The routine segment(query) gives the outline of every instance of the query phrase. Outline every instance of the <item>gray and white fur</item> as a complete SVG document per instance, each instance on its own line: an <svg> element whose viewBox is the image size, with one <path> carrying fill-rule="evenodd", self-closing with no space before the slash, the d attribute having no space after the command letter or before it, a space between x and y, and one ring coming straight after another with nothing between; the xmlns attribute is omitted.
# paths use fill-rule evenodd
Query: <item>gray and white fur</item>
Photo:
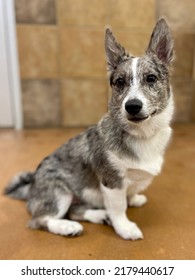
<svg viewBox="0 0 195 280"><path fill-rule="evenodd" d="M42 161L34 173L23 173L15 177L5 190L5 194L18 199L27 200L28 209L32 215L32 219L29 223L30 228L43 229L53 233L68 236L77 236L83 232L83 226L77 221L89 221L95 223L106 223L112 226L117 234L125 239L137 240L143 238L143 234L136 224L128 219L126 212L128 206L140 207L147 202L146 196L139 193L146 189L154 177L160 173L163 162L163 155L171 135L170 123L173 113L173 99L170 84L170 67L173 57L173 39L170 31L164 19L160 19L157 23L152 34L146 53L140 57L135 57L129 54L125 50L115 39L110 29L106 29L105 45L112 95L108 111L103 117L98 124L90 127L85 131L67 142Z"/></svg>

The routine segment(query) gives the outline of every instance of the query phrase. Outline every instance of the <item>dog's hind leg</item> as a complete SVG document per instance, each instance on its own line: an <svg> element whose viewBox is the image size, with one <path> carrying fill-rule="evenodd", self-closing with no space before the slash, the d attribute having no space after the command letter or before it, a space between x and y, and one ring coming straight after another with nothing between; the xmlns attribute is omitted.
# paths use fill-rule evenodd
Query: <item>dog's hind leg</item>
<svg viewBox="0 0 195 280"><path fill-rule="evenodd" d="M110 224L110 222L105 209L93 209L88 205L83 205L85 204L79 205L72 205L69 210L68 214L68 218L69 218L72 220L82 221L86 221L98 224Z"/></svg>
<svg viewBox="0 0 195 280"><path fill-rule="evenodd" d="M83 226L77 222L64 219L62 219L66 214L72 202L73 195L70 193L61 192L61 193L53 191L53 197L45 195L44 200L43 197L39 199L37 198L33 202L33 198L29 203L29 210L32 212L33 216L32 220L29 223L29 227L35 229L41 229L46 230L52 233L67 236L76 236L80 235L83 231Z"/></svg>
<svg viewBox="0 0 195 280"><path fill-rule="evenodd" d="M43 229L55 234L57 234L65 236L80 236L83 231L83 226L79 223L75 221L63 220L55 216L51 216L47 215L49 216L43 216L38 218L32 219L29 223L29 227L35 229Z"/></svg>

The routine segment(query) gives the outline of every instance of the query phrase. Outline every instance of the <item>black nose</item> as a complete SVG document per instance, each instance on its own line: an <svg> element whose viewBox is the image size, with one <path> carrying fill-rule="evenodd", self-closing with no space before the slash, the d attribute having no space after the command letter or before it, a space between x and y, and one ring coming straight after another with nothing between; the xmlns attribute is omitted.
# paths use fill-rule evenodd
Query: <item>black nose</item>
<svg viewBox="0 0 195 280"><path fill-rule="evenodd" d="M142 105L143 105L141 101L137 99L133 99L128 101L127 101L125 105L125 109L129 114L134 115L138 114L141 110L142 109Z"/></svg>

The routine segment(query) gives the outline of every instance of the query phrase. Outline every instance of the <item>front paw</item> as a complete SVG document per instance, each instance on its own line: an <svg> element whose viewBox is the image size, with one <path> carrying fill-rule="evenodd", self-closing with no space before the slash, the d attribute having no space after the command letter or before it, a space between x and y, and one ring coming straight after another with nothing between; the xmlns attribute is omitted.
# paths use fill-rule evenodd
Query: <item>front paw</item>
<svg viewBox="0 0 195 280"><path fill-rule="evenodd" d="M147 202L147 197L145 195L141 194L135 194L129 197L128 198L128 205L131 207L140 207L146 204Z"/></svg>
<svg viewBox="0 0 195 280"><path fill-rule="evenodd" d="M123 239L130 240L134 240L143 239L143 234L139 228L135 223L128 221L124 222L126 223L118 223L117 226L114 227L117 234L121 236Z"/></svg>

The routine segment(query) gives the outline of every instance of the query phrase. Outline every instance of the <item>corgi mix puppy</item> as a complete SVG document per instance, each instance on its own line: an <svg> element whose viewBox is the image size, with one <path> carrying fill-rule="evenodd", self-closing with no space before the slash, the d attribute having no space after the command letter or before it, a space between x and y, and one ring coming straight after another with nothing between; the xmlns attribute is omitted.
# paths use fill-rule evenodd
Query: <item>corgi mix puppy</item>
<svg viewBox="0 0 195 280"><path fill-rule="evenodd" d="M139 193L146 189L154 177L160 173L162 166L164 153L171 136L170 122L172 118L174 106L172 93L170 85L170 68L173 57L173 39L169 28L164 19L160 19L154 29L147 50L143 56L137 57L127 53L123 47L117 42L110 29L106 29L105 40L105 45L112 95L108 111L103 117L98 124L90 127L85 131L67 142L42 161L34 172L23 173L15 177L5 189L5 194L18 199L26 200L28 209L32 215L32 219L29 223L29 227L35 229L43 229L55 234L66 236L79 236L83 231L83 226L77 221L88 221L94 223L106 223L112 226L117 234L124 239L136 240L144 237L137 224L128 219L126 212L128 206L140 207L147 202L146 196Z"/></svg>

